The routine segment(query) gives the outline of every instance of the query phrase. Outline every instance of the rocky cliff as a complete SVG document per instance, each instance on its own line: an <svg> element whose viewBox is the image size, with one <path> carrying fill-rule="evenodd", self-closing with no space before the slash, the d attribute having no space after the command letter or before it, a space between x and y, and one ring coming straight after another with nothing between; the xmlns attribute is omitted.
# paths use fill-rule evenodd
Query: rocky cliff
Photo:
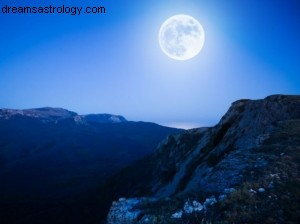
<svg viewBox="0 0 300 224"><path fill-rule="evenodd" d="M200 223L204 222L223 223L296 223L300 218L300 180L299 176L300 148L300 96L274 95L261 100L240 100L233 103L227 112L216 126L209 128L203 128L190 130L178 135L171 135L161 143L155 153L124 170L113 178L108 185L114 192L113 197L124 196L137 198L128 200L124 199L114 202L108 215L108 223Z"/></svg>

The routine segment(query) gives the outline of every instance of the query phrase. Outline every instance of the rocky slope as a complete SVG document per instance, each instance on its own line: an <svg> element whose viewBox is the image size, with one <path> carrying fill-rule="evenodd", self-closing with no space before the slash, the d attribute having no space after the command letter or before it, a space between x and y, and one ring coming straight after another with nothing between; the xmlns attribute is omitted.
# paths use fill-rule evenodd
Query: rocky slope
<svg viewBox="0 0 300 224"><path fill-rule="evenodd" d="M0 223L90 223L97 217L95 197L93 193L97 186L103 183L105 179L123 167L153 152L159 142L172 133L178 133L182 130L169 128L146 122L130 122L121 116L105 114L81 115L64 109L47 107L43 108L23 110L0 109Z"/></svg>
<svg viewBox="0 0 300 224"><path fill-rule="evenodd" d="M154 154L123 170L110 181L105 189L113 189L113 194L108 191L112 198L125 197L138 197L134 199L122 199L113 203L108 216L108 224L127 223L195 223L297 223L300 218L300 177L299 173L300 157L300 96L273 95L261 100L241 100L234 102L227 112L216 126L209 128L203 128L190 130L178 135L172 135L162 142Z"/></svg>

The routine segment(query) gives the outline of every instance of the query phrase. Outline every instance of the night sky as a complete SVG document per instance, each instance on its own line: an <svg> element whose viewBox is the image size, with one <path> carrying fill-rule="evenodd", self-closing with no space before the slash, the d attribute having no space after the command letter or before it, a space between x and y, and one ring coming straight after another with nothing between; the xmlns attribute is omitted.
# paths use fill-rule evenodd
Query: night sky
<svg viewBox="0 0 300 224"><path fill-rule="evenodd" d="M63 14L31 14L21 15L0 13L0 108L24 109L48 106L65 108L81 114L94 113L109 113L123 115L129 120L150 121L169 126L186 127L207 126L214 125L227 110L231 102L243 98L258 99L274 94L300 94L300 2L296 0L253 0L249 1L233 0L148 0L84 0L50 0L24 1L0 0L0 8L7 4L13 6L38 5L105 6L106 14L85 14L74 16ZM158 34L161 24L168 18L176 14L188 14L197 19L202 25L205 31L206 39L203 49L197 57L187 61L176 61L167 57L161 50L158 41Z"/></svg>

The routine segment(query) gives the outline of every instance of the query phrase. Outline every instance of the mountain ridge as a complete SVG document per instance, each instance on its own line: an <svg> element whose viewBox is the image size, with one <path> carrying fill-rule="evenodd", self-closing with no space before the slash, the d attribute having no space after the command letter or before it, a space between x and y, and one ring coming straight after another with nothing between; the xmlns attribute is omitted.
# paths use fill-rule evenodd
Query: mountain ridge
<svg viewBox="0 0 300 224"><path fill-rule="evenodd" d="M92 217L89 213L96 211L94 195L90 194L111 175L120 169L136 160L145 156L152 152L160 141L170 134L180 132L184 130L165 127L149 122L137 122L127 121L124 117L106 114L94 115L81 115L64 109L47 107L43 108L24 110L16 110L4 109L0 110L0 178L1 182L0 189L0 221L8 223L71 223L76 222L89 223Z"/></svg>
<svg viewBox="0 0 300 224"><path fill-rule="evenodd" d="M85 122L108 123L115 123L128 122L123 116L105 113L97 114L92 114L80 115L75 112L67 110L63 108L47 107L41 107L43 108L21 109L12 109L4 108L0 109L0 119L9 119L15 116L21 116L33 118L38 118L44 121L52 122L56 122L63 119L73 119L78 122L87 123Z"/></svg>

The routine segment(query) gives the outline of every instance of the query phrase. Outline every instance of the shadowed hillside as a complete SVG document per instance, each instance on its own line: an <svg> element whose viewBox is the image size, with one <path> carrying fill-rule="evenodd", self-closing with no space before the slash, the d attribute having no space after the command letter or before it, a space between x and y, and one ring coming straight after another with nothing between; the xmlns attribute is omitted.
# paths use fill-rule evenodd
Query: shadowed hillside
<svg viewBox="0 0 300 224"><path fill-rule="evenodd" d="M111 175L121 168L153 152L159 142L169 134L182 132L181 130L163 127L153 123L127 121L124 117L106 114L90 115L81 115L59 108L39 108L41 109L19 110L4 109L0 110L0 204L0 220L4 220L8 223L66 223L73 222L90 223L94 220L90 213L96 210L94 198L91 193Z"/></svg>
<svg viewBox="0 0 300 224"><path fill-rule="evenodd" d="M164 140L153 154L124 169L112 178L101 191L107 190L106 197L115 200L121 197L139 197L135 199L127 200L122 199L113 203L108 218L108 223L122 223L125 219L128 223L200 223L205 222L224 223L297 223L300 218L299 172L300 156L300 96L273 95L262 100L241 100L234 102L228 111L215 127L195 129L179 134L170 136Z"/></svg>

